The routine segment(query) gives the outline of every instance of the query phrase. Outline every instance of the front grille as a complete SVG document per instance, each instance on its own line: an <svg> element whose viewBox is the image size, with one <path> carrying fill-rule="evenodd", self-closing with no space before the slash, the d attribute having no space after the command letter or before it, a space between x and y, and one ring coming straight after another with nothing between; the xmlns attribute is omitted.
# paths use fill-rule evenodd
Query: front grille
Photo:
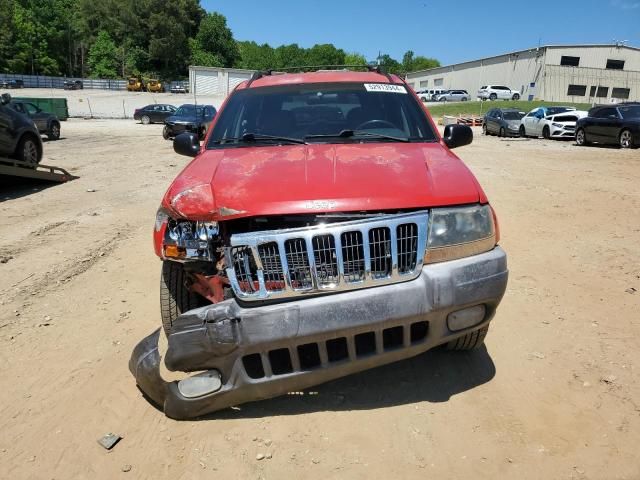
<svg viewBox="0 0 640 480"><path fill-rule="evenodd" d="M227 273L234 292L240 298L248 300L259 300L290 297L303 294L333 291L343 291L404 281L414 278L419 274L426 245L427 211L408 214L387 215L376 218L300 228L244 233L232 235L231 245L227 250Z"/></svg>

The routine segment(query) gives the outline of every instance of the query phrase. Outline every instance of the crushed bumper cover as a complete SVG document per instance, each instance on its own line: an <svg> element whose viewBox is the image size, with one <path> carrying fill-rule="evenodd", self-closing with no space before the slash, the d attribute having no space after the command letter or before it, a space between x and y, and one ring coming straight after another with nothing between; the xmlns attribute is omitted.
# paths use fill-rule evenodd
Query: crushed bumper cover
<svg viewBox="0 0 640 480"><path fill-rule="evenodd" d="M419 277L408 282L269 305L246 308L231 300L186 312L177 319L168 340L165 364L169 370L188 372L215 370L219 372L222 384L215 392L192 398L183 397L176 381L166 382L160 375L159 329L144 339L134 349L129 365L140 389L170 417L178 419L192 418L235 405L285 394L367 369L413 356L485 326L491 320L506 288L508 273L505 253L499 246L489 252L463 259L424 266ZM467 328L455 331L450 329L449 314L480 305L482 316Z"/></svg>

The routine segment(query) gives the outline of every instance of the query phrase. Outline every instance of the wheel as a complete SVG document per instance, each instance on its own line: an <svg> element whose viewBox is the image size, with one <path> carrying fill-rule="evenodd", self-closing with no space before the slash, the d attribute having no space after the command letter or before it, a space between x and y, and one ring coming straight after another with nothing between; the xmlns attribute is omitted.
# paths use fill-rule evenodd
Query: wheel
<svg viewBox="0 0 640 480"><path fill-rule="evenodd" d="M29 163L30 164L35 165L39 163L41 159L41 152L37 140L31 135L24 135L21 139L16 149L15 156L17 160Z"/></svg>
<svg viewBox="0 0 640 480"><path fill-rule="evenodd" d="M504 127L501 127L499 131L499 137L505 137L506 135Z"/></svg>
<svg viewBox="0 0 640 480"><path fill-rule="evenodd" d="M489 97L489 98L491 101L495 101L497 98L497 94L493 93L491 93Z"/></svg>
<svg viewBox="0 0 640 480"><path fill-rule="evenodd" d="M579 146L583 146L588 145L588 143L585 130L583 128L579 128L576 133L576 144Z"/></svg>
<svg viewBox="0 0 640 480"><path fill-rule="evenodd" d="M170 132L167 126L164 126L162 134L164 139L167 140L170 138Z"/></svg>
<svg viewBox="0 0 640 480"><path fill-rule="evenodd" d="M179 263L165 260L162 265L162 269L160 285L160 302L162 326L167 336L171 332L173 324L179 315L190 310L206 305L208 302L202 297L189 289L186 281L187 277L184 271L183 265Z"/></svg>
<svg viewBox="0 0 640 480"><path fill-rule="evenodd" d="M512 100L516 101L520 99L520 94L516 93L512 96Z"/></svg>
<svg viewBox="0 0 640 480"><path fill-rule="evenodd" d="M207 132L206 128L203 127L200 131L198 137L200 141L203 141L205 138Z"/></svg>
<svg viewBox="0 0 640 480"><path fill-rule="evenodd" d="M151 123L150 117L146 115L143 115L141 118L141 123L145 125L147 125Z"/></svg>
<svg viewBox="0 0 640 480"><path fill-rule="evenodd" d="M445 98L441 98L440 97L439 102L445 102L448 100Z"/></svg>
<svg viewBox="0 0 640 480"><path fill-rule="evenodd" d="M52 122L50 126L50 128L47 134L48 139L54 141L59 139L60 137L60 124L57 122Z"/></svg>
<svg viewBox="0 0 640 480"><path fill-rule="evenodd" d="M548 126L545 126L543 129L542 134L544 139L550 139L550 131Z"/></svg>
<svg viewBox="0 0 640 480"><path fill-rule="evenodd" d="M464 101L462 102L467 101L468 101L468 98L466 97L462 97L461 101Z"/></svg>
<svg viewBox="0 0 640 480"><path fill-rule="evenodd" d="M519 129L519 136L524 138L525 136L526 138L526 130L524 126L525 125L521 125Z"/></svg>
<svg viewBox="0 0 640 480"><path fill-rule="evenodd" d="M480 329L464 335L448 343L447 348L448 350L465 351L477 349L484 344L484 340L488 332L489 326L488 324Z"/></svg>
<svg viewBox="0 0 640 480"><path fill-rule="evenodd" d="M625 129L620 133L619 140L619 144L621 148L629 148L633 147L634 143L633 135L632 134L630 130L626 129Z"/></svg>
<svg viewBox="0 0 640 480"><path fill-rule="evenodd" d="M482 128L482 134L484 135L488 135L487 127L486 123L483 123Z"/></svg>

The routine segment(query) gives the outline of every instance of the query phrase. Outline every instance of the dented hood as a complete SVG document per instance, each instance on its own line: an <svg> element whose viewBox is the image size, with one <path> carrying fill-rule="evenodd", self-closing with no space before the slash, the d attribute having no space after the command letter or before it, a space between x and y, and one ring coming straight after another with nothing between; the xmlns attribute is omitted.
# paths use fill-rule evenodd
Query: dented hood
<svg viewBox="0 0 640 480"><path fill-rule="evenodd" d="M174 181L165 195L163 205L184 218L216 220L263 215L295 214L340 211L378 211L485 202L486 198L472 174L462 162L444 146L438 143L366 143L362 144L321 144L234 148L205 150L188 165Z"/></svg>

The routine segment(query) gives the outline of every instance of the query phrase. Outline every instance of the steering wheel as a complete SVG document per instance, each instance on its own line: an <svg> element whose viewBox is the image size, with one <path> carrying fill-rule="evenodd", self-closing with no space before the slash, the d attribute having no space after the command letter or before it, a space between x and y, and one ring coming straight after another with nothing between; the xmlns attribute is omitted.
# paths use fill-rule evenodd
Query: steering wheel
<svg viewBox="0 0 640 480"><path fill-rule="evenodd" d="M397 127L389 121L377 119L373 119L365 122L357 126L356 130L361 130L371 128L388 128L397 129Z"/></svg>

